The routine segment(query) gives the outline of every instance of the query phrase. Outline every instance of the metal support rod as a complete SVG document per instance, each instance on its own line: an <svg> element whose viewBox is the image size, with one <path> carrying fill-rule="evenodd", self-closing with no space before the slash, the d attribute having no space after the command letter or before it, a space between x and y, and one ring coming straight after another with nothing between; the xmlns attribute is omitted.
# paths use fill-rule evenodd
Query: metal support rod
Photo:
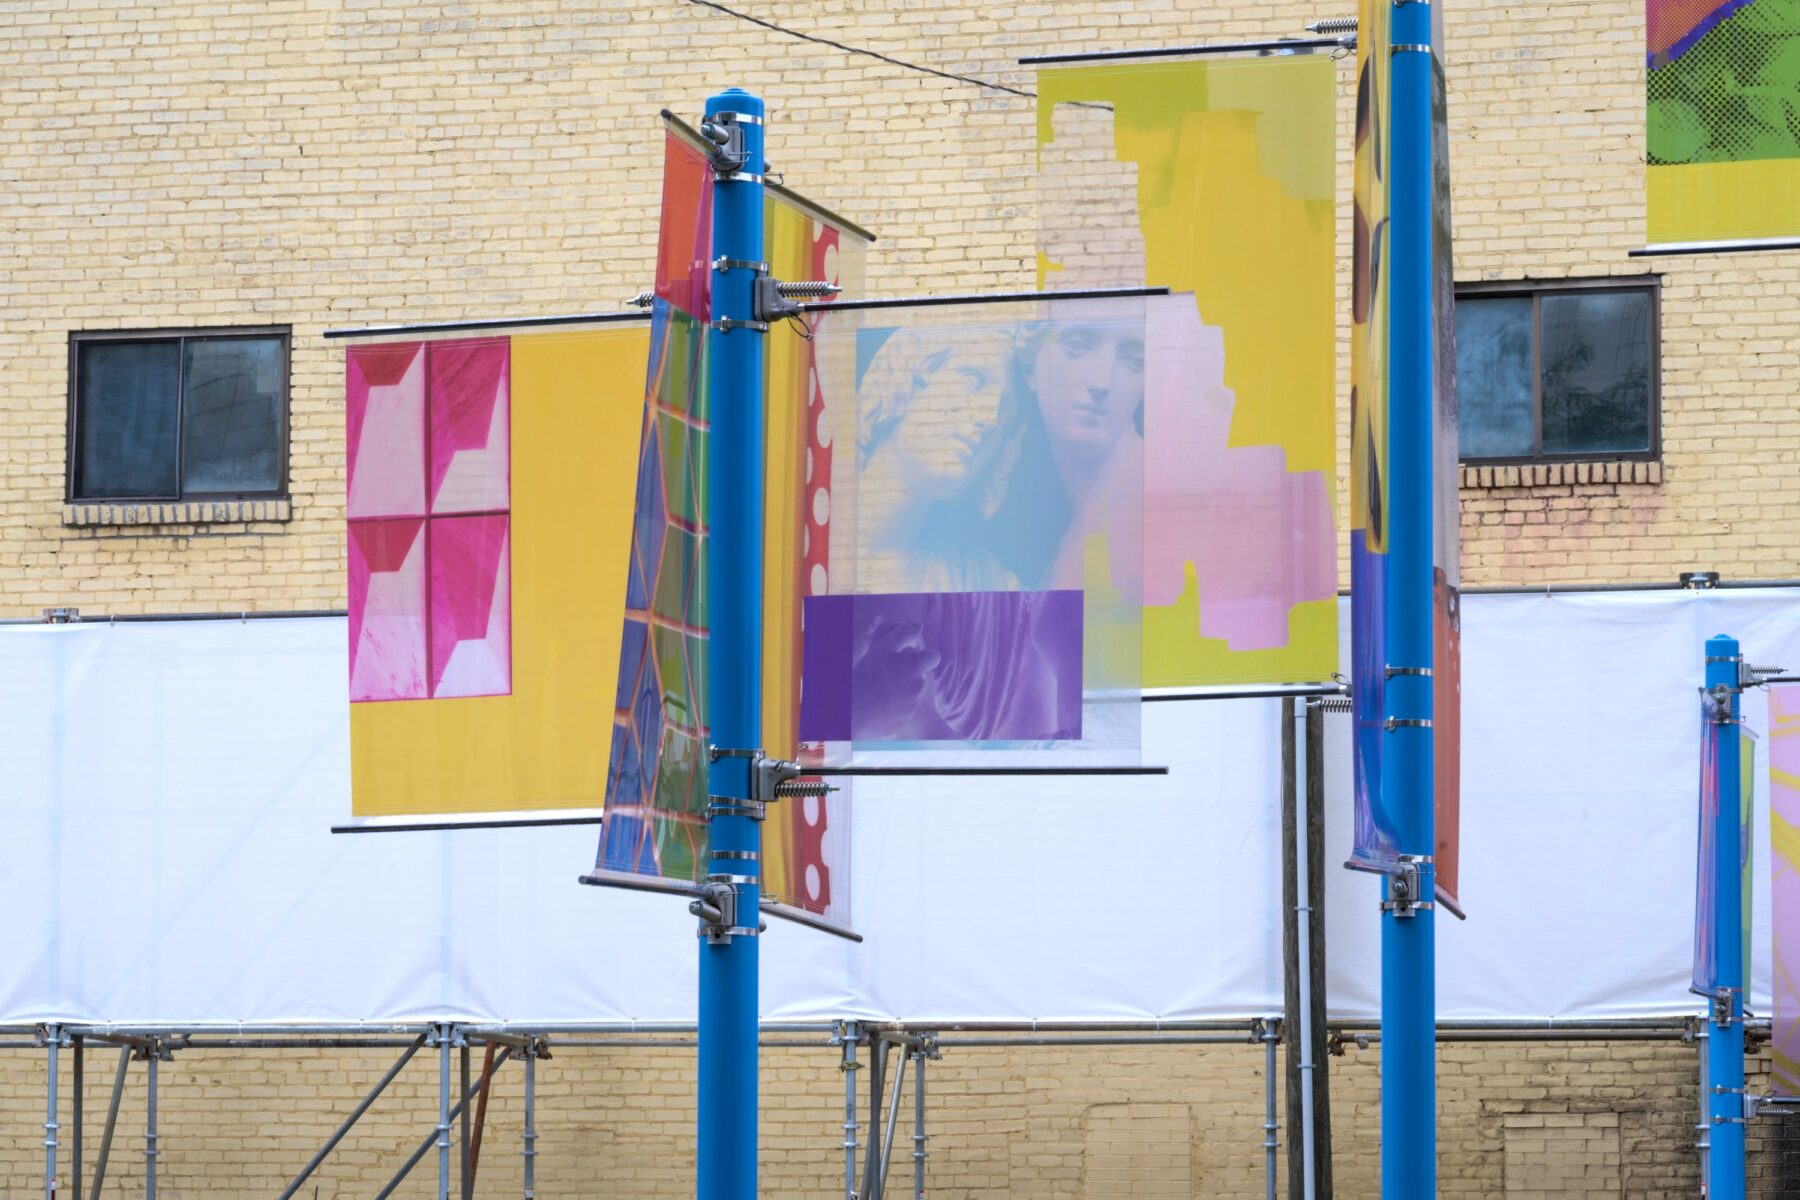
<svg viewBox="0 0 1800 1200"><path fill-rule="evenodd" d="M925 1190L926 1135L925 1131L926 1089L925 1073L927 1053L922 1047L915 1052L915 1122L913 1138L914 1146L914 1200L924 1200Z"/></svg>
<svg viewBox="0 0 1800 1200"><path fill-rule="evenodd" d="M1694 1035L1698 1051L1699 1120L1696 1126L1697 1136L1695 1145L1698 1152L1703 1196L1710 1176L1710 1165L1711 1125L1710 1116L1711 1104L1709 1072L1710 1047L1709 1042L1709 1022L1703 1019Z"/></svg>
<svg viewBox="0 0 1800 1200"><path fill-rule="evenodd" d="M742 160L737 169L716 175L713 185L712 308L706 334L711 497L707 546L711 627L708 645L708 722L712 744L736 752L761 745L761 650L763 575L763 372L766 335L755 315L755 273L720 260L761 261L764 247L764 105L761 99L735 87L707 99L705 128L731 128L741 138ZM733 885L740 931L715 939L699 938L698 1200L755 1200L758 1194L758 1001L760 885L752 875ZM761 823L736 805L733 812L715 810L709 819L710 874L737 875L743 861L761 861ZM733 801L751 798L753 760L733 754L712 757L708 770L708 795Z"/></svg>
<svg viewBox="0 0 1800 1200"><path fill-rule="evenodd" d="M1389 264L1389 576L1384 635L1390 665L1428 669L1434 664L1433 462L1435 333L1434 329L1433 6L1420 0L1399 0L1392 7ZM1434 909L1428 906L1435 893L1434 748L1432 677L1397 673L1386 682L1381 784L1383 806L1394 816L1399 853L1417 865L1417 888L1410 908L1385 908L1382 919L1381 1193L1384 1200L1433 1200L1436 1194L1435 985Z"/></svg>
<svg viewBox="0 0 1800 1200"><path fill-rule="evenodd" d="M898 1056L898 1066L891 1093L878 1180L873 1200L884 1200L886 1186L891 1165L891 1156L896 1134L898 1114L903 1094L908 1062L911 1053L903 1052Z"/></svg>
<svg viewBox="0 0 1800 1200"><path fill-rule="evenodd" d="M855 1022L844 1022L840 1028L842 1055L841 1069L845 1077L845 1111L843 1148L845 1152L845 1200L857 1200L857 1122L856 1073L859 1068L857 1047L860 1034Z"/></svg>
<svg viewBox="0 0 1800 1200"><path fill-rule="evenodd" d="M885 1091L886 1060L892 1045L878 1038L870 1038L871 1057L869 1083L870 1111L871 1118L868 1124L868 1135L863 1155L862 1186L859 1200L877 1200L880 1164L882 1153L882 1129L881 1116Z"/></svg>
<svg viewBox="0 0 1800 1200"><path fill-rule="evenodd" d="M97 1159L91 1191L91 1200L101 1200L110 1151L122 1100L131 1053L130 1047L121 1047L105 1125Z"/></svg>
<svg viewBox="0 0 1800 1200"><path fill-rule="evenodd" d="M81 1200L84 1169L83 1154L83 1131L85 1091L85 1039L78 1034L72 1037L73 1065L73 1102L71 1107L72 1127L71 1167L70 1176L72 1200Z"/></svg>
<svg viewBox="0 0 1800 1200"><path fill-rule="evenodd" d="M491 1083L497 1044L491 1042L486 1045L482 1070L482 1081L476 1105L473 1131L470 1137L468 1154L469 1170L465 1191L467 1196L472 1198L479 1169L480 1156L488 1104L491 1093Z"/></svg>
<svg viewBox="0 0 1800 1200"><path fill-rule="evenodd" d="M1716 955L1718 996L1709 1017L1707 1102L1710 1140L1706 1180L1708 1200L1744 1200L1746 1189L1745 1085L1743 1004L1746 980L1743 956L1743 901L1740 727L1740 643L1720 635L1705 643L1705 683L1708 691L1723 697L1727 711L1705 727L1704 736L1715 739L1717 795L1707 799L1713 818L1713 889L1712 934Z"/></svg>
<svg viewBox="0 0 1800 1200"><path fill-rule="evenodd" d="M450 1126L451 1116L450 1093L452 1025L443 1024L438 1027L438 1046L440 1054L439 1087L439 1118L436 1130L439 1164L438 1200L450 1200ZM402 1170L402 1176L411 1166L410 1161Z"/></svg>
<svg viewBox="0 0 1800 1200"><path fill-rule="evenodd" d="M158 1109L158 1072L160 1057L160 1048L154 1044L147 1053L147 1092L145 1154L146 1167L145 1200L155 1200L159 1135L157 1131Z"/></svg>
<svg viewBox="0 0 1800 1200"><path fill-rule="evenodd" d="M277 1200L290 1200L311 1175L385 1090L424 1044L427 1035L421 1034L414 1040L305 1165Z"/></svg>
<svg viewBox="0 0 1800 1200"><path fill-rule="evenodd" d="M387 1200L404 1181L411 1171L429 1152L434 1144L449 1128L450 1122L458 1116L478 1092L479 1084L465 1092L456 1105L440 1113L440 1122L424 1138L395 1175L376 1196L374 1200ZM447 1164L448 1152L447 1146L440 1151L441 1175L440 1188L447 1188L449 1179ZM513 1048L507 1047L498 1054L495 1061L496 1070L513 1055ZM440 1076L446 1083L449 1079L447 1049L441 1057Z"/></svg>
<svg viewBox="0 0 1800 1200"><path fill-rule="evenodd" d="M1265 1168L1267 1200L1276 1200L1278 1163L1276 1076L1276 1045L1278 1040L1277 1027L1273 1021L1264 1028L1262 1036L1265 1049L1265 1139L1263 1144L1266 1158Z"/></svg>
<svg viewBox="0 0 1800 1200"><path fill-rule="evenodd" d="M45 1134L44 1142L45 1154L44 1200L55 1200L56 1185L55 1180L57 1157L59 1057L61 1042L61 1031L56 1025L49 1025L47 1029L47 1070Z"/></svg>
<svg viewBox="0 0 1800 1200"><path fill-rule="evenodd" d="M459 1143L459 1193L462 1200L471 1200L472 1193L471 1156L471 1112L466 1104L460 1115L461 1125ZM460 1068L460 1094L467 1094L471 1085L471 1048L466 1038L462 1042L459 1052Z"/></svg>
<svg viewBox="0 0 1800 1200"><path fill-rule="evenodd" d="M523 1200L535 1200L535 1165L537 1133L535 1127L535 1064L538 1056L536 1044L526 1046L525 1054L524 1107L523 1118Z"/></svg>
<svg viewBox="0 0 1800 1200"><path fill-rule="evenodd" d="M1314 908L1310 857L1311 827L1310 802L1312 769L1311 754L1298 755L1295 795L1295 873L1297 878L1296 927L1299 951L1297 975L1298 995L1298 1025L1289 1032L1299 1056L1300 1094L1300 1132L1302 1163L1301 1187L1303 1200L1314 1200L1316 1179L1313 984L1314 947L1312 925ZM1320 718L1316 709L1301 705L1306 734ZM1302 742L1310 752L1311 739L1308 735Z"/></svg>

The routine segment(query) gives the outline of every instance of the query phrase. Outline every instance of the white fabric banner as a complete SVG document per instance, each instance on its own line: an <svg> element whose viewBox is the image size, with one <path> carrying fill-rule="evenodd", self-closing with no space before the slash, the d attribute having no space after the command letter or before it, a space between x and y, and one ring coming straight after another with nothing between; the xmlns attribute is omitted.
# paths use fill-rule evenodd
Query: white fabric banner
<svg viewBox="0 0 1800 1200"><path fill-rule="evenodd" d="M695 927L682 899L578 886L598 843L595 827L331 835L349 813L343 621L315 619L0 626L0 905L11 932L0 960L0 1020L200 1025L460 1020L532 1024L695 1020ZM763 942L762 1012L771 1020L1151 1020L1266 1014L1281 1009L1278 701L1149 704L1144 711L1143 762L1170 766L1168 778L859 780L853 908L862 946L773 920ZM1464 603L1463 896L1471 919L1438 918L1439 1009L1442 1019L1618 1018L1699 1013L1690 993L1698 755L1697 698L1705 636L1732 633L1751 660L1800 667L1800 590L1466 596ZM1378 879L1338 869L1349 853L1349 718L1327 717L1330 1012L1369 1019L1378 1013ZM1757 778L1754 1011L1769 1011L1766 778ZM1749 728L1765 728L1764 697L1748 693Z"/></svg>

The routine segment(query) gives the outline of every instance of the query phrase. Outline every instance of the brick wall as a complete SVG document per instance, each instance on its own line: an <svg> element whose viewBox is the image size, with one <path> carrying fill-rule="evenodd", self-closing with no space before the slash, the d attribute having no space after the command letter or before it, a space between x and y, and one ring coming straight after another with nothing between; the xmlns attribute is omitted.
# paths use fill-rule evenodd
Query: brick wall
<svg viewBox="0 0 1800 1200"><path fill-rule="evenodd" d="M648 281L659 175L658 106L690 114L729 76L770 100L776 162L789 181L878 231L869 277L880 293L1028 286L1035 276L1032 101L794 40L691 4L532 0L495 7L344 0L171 1L126 7L90 0L24 0L0 37L0 229L0 615L28 615L51 603L114 612L341 605L341 351L318 336L328 326L605 309ZM1663 273L1663 459L1659 482L1500 483L1465 490L1466 581L1473 583L1665 580L1693 565L1741 578L1795 575L1800 496L1780 469L1800 447L1800 413L1789 378L1800 356L1792 315L1800 252L1635 261L1625 254L1643 243L1641 5L1634 0L1569 0L1551 7L1460 2L1449 16L1458 277L1464 280ZM62 504L70 330L270 323L293 325L291 500L289 518L96 526ZM755 3L757 15L831 38L1029 90L1015 57L1040 51L1290 35L1327 10L1303 3L802 3Z"/></svg>
<svg viewBox="0 0 1800 1200"><path fill-rule="evenodd" d="M927 1067L927 1194L949 1200L1179 1195L1260 1200L1265 1190L1263 1050L1256 1046L958 1048L948 1034L942 1060ZM1449 1200L1621 1197L1642 1200L1693 1196L1699 1184L1694 1142L1697 1050L1678 1041L1447 1044L1440 1055L1440 1194ZM277 1194L399 1052L188 1050L159 1067L159 1195L195 1198ZM536 1068L539 1196L603 1195L652 1199L692 1196L692 1050L563 1047ZM843 1080L836 1050L822 1045L764 1051L761 1176L765 1195L827 1199L843 1193ZM307 1184L302 1196L341 1200L373 1195L435 1127L437 1096L436 1055L420 1053ZM1370 1198L1379 1194L1379 1051L1353 1049L1332 1063L1334 1171L1338 1196ZM44 1060L40 1051L6 1051L0 1059L0 1192L12 1197L41 1193ZM512 1062L497 1071L482 1145L479 1196L519 1195L521 1190L522 1070ZM1794 1194L1800 1135L1789 1120L1770 1118L1753 1127L1749 1194L1763 1200ZM106 1179L110 1195L143 1193L144 1065L133 1062ZM90 1180L118 1053L95 1049L86 1066L85 1159ZM911 1195L913 1098L910 1073L895 1132L889 1195ZM59 1194L68 1194L72 1154L72 1069L63 1054ZM398 1195L428 1197L436 1180L435 1146ZM1752 1062L1752 1089L1767 1087L1766 1053ZM859 1096L859 1143L867 1145L867 1092Z"/></svg>
<svg viewBox="0 0 1800 1200"><path fill-rule="evenodd" d="M676 0L519 0L496 6L355 0L14 0L0 43L0 617L65 603L98 612L335 607L343 604L341 358L319 335L332 326L605 309L648 283L659 171L657 107L692 114L718 85L740 82L770 100L776 163L792 184L879 232L869 276L878 293L1023 287L1035 279L1031 101L780 36ZM1738 578L1800 575L1800 493L1791 478L1800 425L1791 379L1800 359L1800 252L1634 261L1643 233L1641 2L1457 3L1448 14L1458 278L1466 281L1662 272L1663 458L1654 480L1475 478L1464 493L1466 583L1665 580L1696 566ZM1101 1196L1142 1181L1214 1196L1261 1196L1261 1053L1254 1048L952 1049L931 1071L933 1196ZM279 323L293 326L291 508L145 526L98 522L63 505L68 337L71 330ZM1676 1196L1694 1193L1692 1049L1637 1042L1447 1047L1441 1065L1444 1194ZM1284 36L1353 5L1150 0L1070 3L739 0L761 17L940 68L1030 89L1016 56L1041 51ZM186 1052L162 1069L165 1196L270 1194L389 1061L383 1054ZM683 1051L567 1049L542 1068L543 1195L681 1196L690 1190L691 1058ZM834 1196L841 1187L841 1082L831 1054L776 1051L765 1060L764 1168L768 1194ZM431 1122L436 1074L421 1058L318 1176L318 1197L369 1195ZM41 1187L42 1056L7 1050L0 1082L0 1193L25 1196ZM1345 1196L1375 1194L1377 1053L1354 1053L1334 1066L1338 1182ZM520 1075L510 1067L497 1084L483 1194L516 1191ZM1754 1136L1759 1195L1791 1193L1796 1149L1780 1125ZM124 1195L141 1185L141 1077L134 1074L111 1178ZM112 1061L95 1052L87 1083L90 1138L97 1138ZM1349 69L1344 69L1340 181L1348 180ZM903 1106L895 1172L908 1175L909 1106Z"/></svg>

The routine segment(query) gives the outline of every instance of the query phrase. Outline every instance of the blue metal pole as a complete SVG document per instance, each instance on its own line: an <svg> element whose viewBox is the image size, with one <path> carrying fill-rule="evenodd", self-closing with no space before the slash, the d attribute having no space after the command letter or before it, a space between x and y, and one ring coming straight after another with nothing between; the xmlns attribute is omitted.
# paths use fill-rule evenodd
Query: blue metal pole
<svg viewBox="0 0 1800 1200"><path fill-rule="evenodd" d="M754 267L763 254L764 104L759 98L737 88L708 98L704 114L739 125L746 157L740 171L717 177L713 199L712 325L707 332L710 443L708 716L714 753L709 766L709 795L746 803L751 799L752 752L761 749L760 672L762 612L763 448L763 332L720 324L754 320ZM711 875L736 877L736 929L716 942L702 938L699 963L698 1200L752 1200L757 1194L758 1092L758 957L760 825L742 806L710 815Z"/></svg>
<svg viewBox="0 0 1800 1200"><path fill-rule="evenodd" d="M1381 786L1383 804L1394 817L1402 859L1416 872L1404 904L1392 879L1382 921L1382 1195L1385 1200L1428 1200L1436 1194L1435 1097L1434 823L1433 663L1434 659L1433 542L1434 314L1431 7L1423 2L1396 3L1392 25L1390 212L1389 457L1390 530L1385 638L1389 657Z"/></svg>
<svg viewBox="0 0 1800 1200"><path fill-rule="evenodd" d="M1743 1200L1746 1192L1744 1097L1744 990L1746 965L1743 961L1741 836L1739 727L1740 649L1737 640L1719 635L1706 641L1705 683L1709 692L1724 699L1730 723L1716 722L1707 727L1706 736L1716 738L1718 791L1714 830L1714 884L1713 935L1717 956L1719 998L1714 1003L1707 1045L1708 1060L1706 1110L1710 1123L1706 1175L1708 1200Z"/></svg>

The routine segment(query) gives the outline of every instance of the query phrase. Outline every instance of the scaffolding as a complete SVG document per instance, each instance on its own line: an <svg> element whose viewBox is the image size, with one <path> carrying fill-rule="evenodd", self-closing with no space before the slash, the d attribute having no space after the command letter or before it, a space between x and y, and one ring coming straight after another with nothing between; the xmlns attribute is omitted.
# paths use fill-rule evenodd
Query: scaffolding
<svg viewBox="0 0 1800 1200"><path fill-rule="evenodd" d="M158 1065L187 1050L398 1050L398 1057L365 1093L341 1097L345 1116L277 1196L294 1198L415 1056L426 1049L438 1051L438 1103L417 1143L376 1196L390 1197L435 1149L439 1197L473 1197L489 1083L502 1068L516 1060L523 1071L523 1120L519 1144L524 1198L536 1196L537 1069L553 1048L693 1049L696 1025L645 1021L526 1025L441 1022L358 1025L153 1025L59 1024L0 1026L0 1050L46 1054L44 1196L51 1200L65 1147L73 1200L101 1200L131 1063L144 1063L145 1122L142 1151L146 1198L154 1200L160 1147ZM895 1137L911 1074L912 1127L910 1158L914 1200L927 1196L927 1065L970 1048L1179 1047L1239 1045L1260 1054L1264 1087L1263 1151L1268 1198L1279 1195L1281 1136L1277 1050L1298 1053L1278 1014L1237 1019L1085 1022L986 1021L921 1023L847 1018L833 1022L763 1023L760 1047L811 1050L830 1056L843 1076L843 1195L846 1200L883 1200L893 1194ZM1554 1021L1444 1021L1437 1029L1439 1043L1668 1041L1706 1049L1700 1017ZM87 1054L94 1049L117 1049L106 1119L91 1168L83 1123ZM1327 1023L1333 1051L1379 1045L1378 1023L1352 1020ZM58 1095L63 1052L71 1054L74 1096ZM1767 1040L1767 1020L1749 1023L1752 1039ZM473 1070L472 1054L484 1051L482 1067Z"/></svg>

